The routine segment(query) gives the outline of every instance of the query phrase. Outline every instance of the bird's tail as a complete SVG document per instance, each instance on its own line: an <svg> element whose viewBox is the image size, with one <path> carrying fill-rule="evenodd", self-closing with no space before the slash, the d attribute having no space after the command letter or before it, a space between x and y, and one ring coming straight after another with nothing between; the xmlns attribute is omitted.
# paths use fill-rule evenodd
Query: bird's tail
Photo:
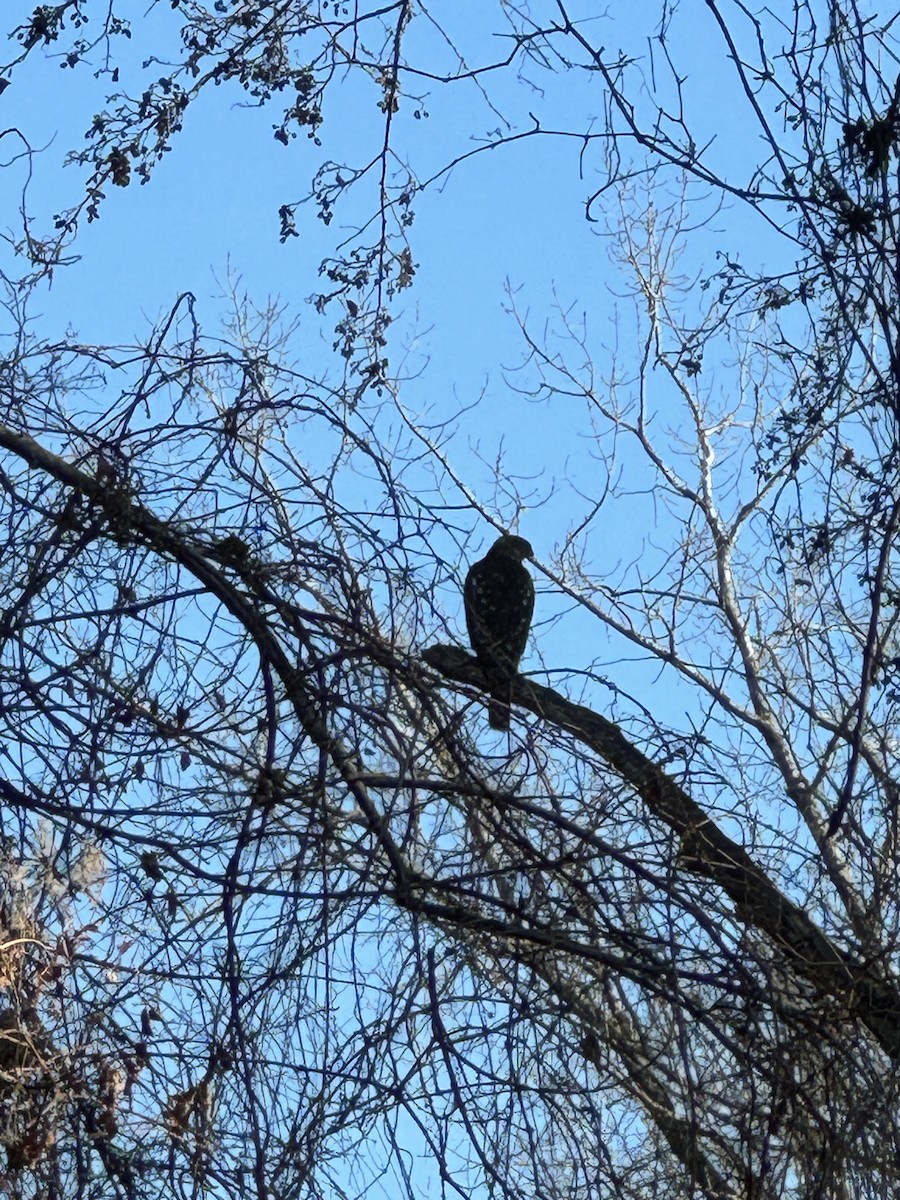
<svg viewBox="0 0 900 1200"><path fill-rule="evenodd" d="M488 722L490 727L495 730L508 731L510 724L510 708L508 699L504 701L494 696L488 704Z"/></svg>

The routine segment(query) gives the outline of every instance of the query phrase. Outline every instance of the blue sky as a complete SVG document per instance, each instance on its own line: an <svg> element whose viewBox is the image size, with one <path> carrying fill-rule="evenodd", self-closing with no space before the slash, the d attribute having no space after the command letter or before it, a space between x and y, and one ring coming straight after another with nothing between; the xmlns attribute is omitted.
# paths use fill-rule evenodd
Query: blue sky
<svg viewBox="0 0 900 1200"><path fill-rule="evenodd" d="M502 444L521 486L535 501L518 526L545 559L604 487L610 445L594 435L583 401L558 396L550 403L527 398L535 377L522 363L524 342L509 309L512 303L537 337L583 366L581 352L559 338L559 309L584 336L604 396L614 374L625 398L633 392L640 352L638 310L606 223L584 221L584 201L599 185L602 150L595 147L581 165L577 138L534 138L478 154L417 198L411 238L418 277L398 303L388 351L401 378L400 403L414 417L444 421L465 406L449 449L454 463L485 507L492 507L491 467ZM142 339L184 290L194 293L205 332L215 337L228 313L228 280L262 306L275 296L299 322L291 352L307 374L340 377L332 346L336 312L319 317L306 299L318 288L317 267L339 233L367 215L371 192L338 213L326 230L309 205L298 214L300 237L279 244L277 208L302 196L323 160L364 161L381 132L378 89L349 79L337 82L328 101L321 148L302 137L284 148L271 134L279 110L242 108L238 89L216 89L199 102L149 185L110 190L99 221L80 230L77 264L58 270L31 303L36 330L53 340L72 328L83 342L122 344ZM37 149L29 198L39 228L79 196L84 179L75 168L60 169L67 150L77 147L110 86L83 67L63 71L49 54L37 54L0 97L0 128L19 127ZM539 580L538 633L523 666L550 669L594 667L673 724L688 729L697 698L670 678L659 688L660 666L630 667L640 652L610 635ZM672 54L691 65L684 92L699 130L717 138L711 156L725 169L739 172L747 151L748 126L704 5L696 5L672 29ZM587 543L591 569L637 582L636 568L647 574L674 526L642 463L623 441L618 449L623 493ZM429 118L417 121L404 101L397 122L397 143L423 180L501 123L471 83L446 88L422 83ZM588 129L604 103L596 77L586 72L541 73L536 67L527 80L496 73L485 83L512 133L530 129L532 110L546 128ZM685 285L716 266L717 250L776 268L782 251L763 222L735 201L719 214L701 198L698 209L710 219L682 240ZM614 3L612 19L595 21L594 40L640 54L645 73L662 72L639 21L659 6ZM501 7L447 5L446 15L469 62L482 62L502 52L502 40L485 40ZM26 164L22 161L0 172L4 225L13 228ZM475 510L462 507L453 520L473 533L465 554L475 557L495 533ZM122 87L139 93L147 47L138 35L125 50ZM724 399L741 373L724 363L706 363L704 382L714 400ZM684 421L664 376L651 375L661 424ZM461 636L462 606L458 590L447 586L441 600ZM158 3L141 19L168 35L173 15ZM414 34L449 67L452 59L426 24ZM678 180L654 197L660 221L678 198ZM622 232L617 195L605 198L610 229ZM591 700L618 716L612 693L595 687ZM461 578L466 558L448 541L448 553ZM644 209L643 179L634 179L634 212ZM17 142L8 134L0 144L9 159ZM18 2L5 8L27 16L32 5ZM495 518L507 522L512 510L500 503ZM566 685L577 696L581 679Z"/></svg>
<svg viewBox="0 0 900 1200"><path fill-rule="evenodd" d="M460 421L450 449L456 467L488 508L493 504L490 469L500 448L534 506L519 526L546 558L603 483L605 446L594 444L582 401L535 402L515 390L533 387L534 372L522 369L523 339L509 311L512 302L536 337L554 339L555 305L584 329L601 389L613 358L627 394L639 355L635 304L603 220L586 223L583 204L601 180L602 148L596 145L581 161L579 139L532 138L480 154L455 168L416 200L411 239L418 277L396 307L388 352L403 381L400 401L410 415L438 421L479 399ZM99 220L79 232L76 264L58 271L31 305L37 328L55 338L71 326L82 341L112 344L140 340L182 291L193 291L206 333L215 335L230 307L223 295L233 283L261 306L274 297L300 320L292 351L306 373L334 377L333 328L340 315L331 308L321 319L306 299L318 288L317 268L338 235L369 212L373 194L365 190L324 229L309 204L297 215L300 236L279 244L277 208L301 197L320 162L367 160L382 131L378 88L348 76L334 84L325 111L321 148L301 137L284 147L271 135L279 108L248 108L238 87L213 89L190 110L185 128L147 186L109 189ZM545 73L535 66L521 80L502 72L483 77L494 109L469 81L447 88L421 81L427 119L413 119L414 102L403 102L396 124L396 145L422 180L502 126L512 134L532 128L532 111L546 128L590 130L604 102L596 75L580 70ZM84 180L77 167L60 168L67 151L80 146L92 116L113 86L84 67L61 69L51 53L34 55L1 98L3 125L19 127L36 149L29 203L46 229L54 212L77 199ZM726 64L710 48L717 37L704 9L672 26L671 52L691 64L683 90L700 131L716 137L712 156L728 170L739 167L744 117ZM665 540L665 517L638 467L629 500L591 541L590 552L613 567L638 555L652 556L652 542ZM735 203L683 241L685 277L714 268L717 249L758 258L778 250L764 223ZM169 9L157 5L136 22L133 42L121 43L123 89L134 95L162 69L140 61L175 31ZM647 77L664 75L643 11L613 4L613 18L592 21L593 40L637 54ZM500 18L490 6L441 13L470 64L483 63L505 52ZM567 666L584 662L585 651L574 623L543 643L551 660ZM411 36L437 68L451 69L454 57L424 20ZM11 227L25 161L0 173L0 194ZM472 512L471 555L489 543L494 532ZM615 193L605 199L612 226L620 223ZM664 413L670 401L662 378L657 402ZM509 522L513 510L500 502L495 517ZM640 177L634 181L637 208L643 206ZM637 467L625 446L623 467ZM610 662L619 662L622 647L609 650Z"/></svg>
<svg viewBox="0 0 900 1200"><path fill-rule="evenodd" d="M627 396L640 354L637 313L627 276L614 261L604 211L615 229L620 221L617 196L610 192L593 225L584 220L584 204L602 178L602 146L583 155L578 138L532 138L482 153L461 164L416 199L411 241L418 276L397 304L388 352L401 378L400 402L411 416L440 422L466 406L449 449L454 466L501 524L511 521L513 509L494 495L490 472L499 450L532 506L518 525L546 559L605 485L609 443L594 440L582 400L538 402L516 392L534 388L534 370L520 370L525 350L510 304L535 334L577 361L583 354L555 336L561 308L584 333L602 390L613 360ZM316 167L325 160L365 162L382 134L377 87L348 76L331 87L319 147L302 136L285 147L271 135L279 108L248 108L238 87L212 89L191 109L183 132L148 184L109 189L99 220L79 231L77 264L58 271L31 305L39 330L56 338L71 326L82 341L111 344L141 340L182 291L193 291L206 334L216 335L231 306L223 294L233 285L262 307L273 297L300 321L291 351L306 374L337 377L340 367L331 348L336 310L319 317L306 299L318 288L317 266L340 233L369 213L373 195L365 190L325 228L309 204L298 212L299 237L278 243L278 206L301 198ZM586 71L549 73L532 66L523 80L499 71L483 78L494 108L469 81L448 88L422 81L423 101L402 103L395 130L396 144L422 181L499 128L514 134L532 128L532 112L546 129L591 130L604 102L597 77ZM20 128L36 149L29 201L48 228L52 213L78 199L84 178L77 167L60 168L66 152L81 145L92 114L103 108L112 85L83 67L62 70L51 54L39 54L0 97L3 124ZM643 657L540 583L536 625L543 664L553 670L591 666L632 694L658 681L659 665L630 666ZM674 25L669 41L680 62L695 60L684 86L693 119L717 137L711 153L725 166L738 168L743 117L726 64L708 51L715 35L703 11ZM584 544L595 572L630 576L638 559L645 571L668 536L667 519L643 465L621 441L616 469L634 473L626 497ZM735 204L684 240L684 274L714 269L716 250L762 255L770 238L764 224ZM134 96L162 70L140 62L175 29L169 9L156 5L136 23L134 40L120 43L122 88ZM469 64L481 64L505 52L501 17L488 5L441 13ZM646 76L664 77L641 13L615 4L613 18L591 22L594 41L637 54ZM491 542L495 532L474 512L456 517L473 535L460 555L459 572ZM689 698L674 680L653 698L656 715L681 726ZM427 23L419 22L413 35L435 69L452 69L453 56ZM0 198L9 213L24 177L25 162L0 173ZM450 586L441 602L462 637L461 598ZM656 402L664 415L673 402L661 377ZM537 639L523 665L538 671ZM634 180L637 208L643 205L641 178ZM411 111L419 103L430 115L417 121ZM540 624L563 613L566 619L551 628Z"/></svg>

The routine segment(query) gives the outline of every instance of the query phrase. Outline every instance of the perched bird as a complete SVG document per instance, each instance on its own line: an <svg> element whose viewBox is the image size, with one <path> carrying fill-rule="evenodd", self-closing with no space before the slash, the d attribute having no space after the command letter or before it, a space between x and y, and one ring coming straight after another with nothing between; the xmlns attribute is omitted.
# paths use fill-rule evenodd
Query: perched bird
<svg viewBox="0 0 900 1200"><path fill-rule="evenodd" d="M530 575L523 565L523 560L534 555L528 540L517 536L504 534L495 541L485 557L471 566L465 581L464 596L466 619L471 645L488 679L492 698L487 709L490 727L500 730L509 729L510 677L516 672L526 644L534 606L534 585Z"/></svg>

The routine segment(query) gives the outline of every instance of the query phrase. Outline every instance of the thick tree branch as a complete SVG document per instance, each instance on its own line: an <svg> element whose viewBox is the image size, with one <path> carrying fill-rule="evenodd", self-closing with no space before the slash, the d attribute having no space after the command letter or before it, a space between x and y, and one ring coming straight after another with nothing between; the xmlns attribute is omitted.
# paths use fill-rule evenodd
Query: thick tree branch
<svg viewBox="0 0 900 1200"><path fill-rule="evenodd" d="M199 545L193 545L185 532L158 518L129 494L126 481L106 477L100 471L93 477L41 446L33 439L0 424L0 446L21 457L31 467L42 471L92 501L105 515L117 537L149 545L180 563L237 619L252 638L263 662L268 663L282 684L301 727L323 754L333 763L366 818L369 827L383 847L401 894L408 885L406 863L360 776L358 759L354 751L331 733L320 703L307 689L303 674L295 667L276 636L250 597L234 585L217 564L210 562Z"/></svg>
<svg viewBox="0 0 900 1200"><path fill-rule="evenodd" d="M569 701L552 690L515 675L512 681L512 700L552 724L568 731L602 757L641 797L651 812L679 836L685 857L690 859L692 873L702 874L720 886L735 903L735 916L767 934L788 956L796 971L824 994L838 1000L868 1028L891 1059L900 1060L900 994L872 968L836 946L797 904L784 895L740 845L723 833L703 810L675 781L632 744L616 725L592 710ZM455 646L435 645L425 650L422 657L427 664L453 681L486 687L486 681L476 659Z"/></svg>

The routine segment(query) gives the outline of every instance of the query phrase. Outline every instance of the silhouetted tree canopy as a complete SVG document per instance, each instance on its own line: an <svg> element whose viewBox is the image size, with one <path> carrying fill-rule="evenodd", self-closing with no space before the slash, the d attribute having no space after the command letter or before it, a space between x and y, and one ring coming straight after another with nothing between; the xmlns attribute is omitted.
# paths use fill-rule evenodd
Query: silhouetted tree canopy
<svg viewBox="0 0 900 1200"><path fill-rule="evenodd" d="M560 2L477 6L176 0L144 11L118 0L8 6L0 78L5 182L0 383L0 1192L13 1198L446 1196L597 1200L873 1200L898 1192L900 565L900 51L894 14L845 0L752 10L731 1L575 10ZM245 105L260 107L298 182L271 213L286 254L315 222L328 253L285 308L238 293L225 328L187 291L128 345L82 340L76 312L64 329L34 314L108 222L183 160L186 129L214 110L224 146ZM524 155L535 180L555 178L563 145L583 209L558 208L554 234L596 229L607 272L592 296L547 295L540 311L517 299L515 261L506 303L522 358L496 365L516 419L426 373L428 407L405 368L400 324L435 301L414 218L449 219L435 201L452 182ZM511 528L534 546L535 626L510 690L509 730L489 729L483 714L497 681L467 649L462 590L467 568ZM52 189L35 188L49 151L29 129L30 108L73 71L94 82L98 100ZM548 477L530 478L513 425L536 429ZM455 207L445 236L458 253L483 213ZM309 355L312 327L329 335L325 364ZM518 223L516 194L498 199L506 226Z"/></svg>

